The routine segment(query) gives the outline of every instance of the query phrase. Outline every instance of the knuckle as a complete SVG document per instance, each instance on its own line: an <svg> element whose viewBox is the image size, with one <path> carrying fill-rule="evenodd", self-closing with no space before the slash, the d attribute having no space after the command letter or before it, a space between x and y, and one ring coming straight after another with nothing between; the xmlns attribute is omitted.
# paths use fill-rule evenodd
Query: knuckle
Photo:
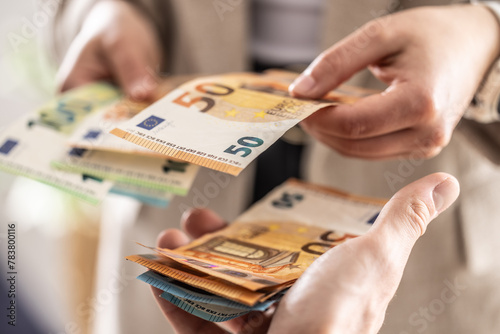
<svg viewBox="0 0 500 334"><path fill-rule="evenodd" d="M435 126L425 137L417 142L417 147L413 154L425 159L429 159L434 157L438 155L442 150L449 142L451 138L451 134L447 132L444 126Z"/></svg>
<svg viewBox="0 0 500 334"><path fill-rule="evenodd" d="M368 130L365 124L361 121L357 119L350 118L346 118L346 119L339 121L338 129L339 135L343 136L347 138L354 139L362 137Z"/></svg>
<svg viewBox="0 0 500 334"><path fill-rule="evenodd" d="M425 231L428 223L432 217L431 212L430 206L421 199L413 198L407 207L405 214L406 220L408 223L408 227L411 233L413 233L418 237L422 235Z"/></svg>
<svg viewBox="0 0 500 334"><path fill-rule="evenodd" d="M437 114L438 114L434 99L431 95L426 92L422 92L417 97L415 101L415 108L420 121L425 123L434 120Z"/></svg>
<svg viewBox="0 0 500 334"><path fill-rule="evenodd" d="M425 138L422 142L423 147L425 152L433 153L438 150L440 150L448 144L450 137L447 132L443 126L436 126Z"/></svg>
<svg viewBox="0 0 500 334"><path fill-rule="evenodd" d="M436 157L442 150L442 148L440 147L435 147L435 148L424 151L423 156L424 159L430 159Z"/></svg>
<svg viewBox="0 0 500 334"><path fill-rule="evenodd" d="M443 127L439 127L432 131L432 132L429 137L430 141L433 145L434 148L442 148L447 145L449 141L449 137Z"/></svg>
<svg viewBox="0 0 500 334"><path fill-rule="evenodd" d="M337 52L333 51L323 51L317 58L315 62L316 63L314 67L320 71L323 73L321 74L328 73L335 73L340 67L340 63L341 63L339 58Z"/></svg>
<svg viewBox="0 0 500 334"><path fill-rule="evenodd" d="M392 40L391 33L390 29L386 29L387 25L387 18L378 18L367 23L360 29L360 33L361 33L372 39L374 43L380 44L384 44L388 43Z"/></svg>

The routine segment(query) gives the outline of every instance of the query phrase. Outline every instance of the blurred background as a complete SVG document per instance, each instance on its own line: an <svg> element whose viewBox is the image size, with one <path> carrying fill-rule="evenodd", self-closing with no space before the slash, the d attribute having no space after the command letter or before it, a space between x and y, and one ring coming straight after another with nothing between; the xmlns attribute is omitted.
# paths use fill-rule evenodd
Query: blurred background
<svg viewBox="0 0 500 334"><path fill-rule="evenodd" d="M178 227L183 208L193 206L195 193L182 198L177 196L170 204L170 210L145 206L132 199L109 194L100 206L93 206L48 186L25 178L12 176L0 170L0 333L47 334L174 333L157 306L148 285L134 279L145 269L125 260L124 256L142 252L134 240L153 245L159 232L166 228ZM0 3L0 132L25 114L32 113L52 99L57 92L55 81L57 67L49 59L50 52L43 43L53 18L37 7L39 0L20 0ZM16 318L14 327L8 324L9 289L7 256L8 226L14 224L16 231L15 286ZM222 212L230 200L234 202L234 193L243 193L251 179L239 176L238 181L233 181L223 189L218 197L209 202L216 211ZM212 181L209 172L197 176L198 188ZM225 218L229 221L242 211L235 205L228 209ZM48 0L56 4L60 0Z"/></svg>
<svg viewBox="0 0 500 334"><path fill-rule="evenodd" d="M95 255L99 232L99 209L83 203L45 185L23 178L17 178L0 171L0 260L2 276L0 300L1 312L0 333L88 333L90 312L83 309L92 305L91 296L95 272ZM54 79L56 67L48 61L41 43L41 37L46 27L42 24L34 29L32 23L37 12L36 2L31 0L0 1L0 107L0 131L24 114L32 112L50 99L55 92ZM17 279L16 284L16 327L7 325L7 283L6 278L7 224L16 224L17 243L16 258Z"/></svg>

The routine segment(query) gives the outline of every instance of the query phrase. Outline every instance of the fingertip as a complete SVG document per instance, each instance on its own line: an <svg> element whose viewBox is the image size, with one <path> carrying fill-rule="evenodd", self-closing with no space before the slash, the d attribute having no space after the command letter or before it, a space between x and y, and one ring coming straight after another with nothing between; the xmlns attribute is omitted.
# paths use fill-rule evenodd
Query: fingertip
<svg viewBox="0 0 500 334"><path fill-rule="evenodd" d="M299 76L289 87L289 92L292 96L297 97L308 97L313 96L314 92L314 88L317 86L316 81L309 73L305 72Z"/></svg>
<svg viewBox="0 0 500 334"><path fill-rule="evenodd" d="M138 67L130 73L126 74L121 73L118 75L123 86L125 93L132 99L136 101L154 101L156 94L155 94L159 86L160 80L155 73L153 73L149 66L144 67L146 68Z"/></svg>
<svg viewBox="0 0 500 334"><path fill-rule="evenodd" d="M454 177L448 174L444 173L440 173L443 180L438 184L434 188L432 194L435 209L436 213L436 216L444 211L455 202L458 197L460 193L460 186L458 180Z"/></svg>
<svg viewBox="0 0 500 334"><path fill-rule="evenodd" d="M142 102L147 100L153 95L151 91L148 90L140 84L134 84L129 87L125 88L125 93L134 101Z"/></svg>
<svg viewBox="0 0 500 334"><path fill-rule="evenodd" d="M387 242L390 246L388 250L396 248L400 246L409 251L418 238L424 234L430 222L450 206L455 201L459 194L459 184L455 177L445 173L435 173L424 177L406 186L397 192L385 206L368 234L375 238L383 244Z"/></svg>
<svg viewBox="0 0 500 334"><path fill-rule="evenodd" d="M228 224L216 214L210 210L201 208L195 208L189 210L184 213L182 219L181 223L182 227L188 234L194 238L198 238L205 234L214 232L226 226Z"/></svg>
<svg viewBox="0 0 500 334"><path fill-rule="evenodd" d="M170 249L174 249L185 245L189 243L190 239L186 234L181 231L177 229L168 229L163 231L158 235L156 245L157 243L157 247Z"/></svg>

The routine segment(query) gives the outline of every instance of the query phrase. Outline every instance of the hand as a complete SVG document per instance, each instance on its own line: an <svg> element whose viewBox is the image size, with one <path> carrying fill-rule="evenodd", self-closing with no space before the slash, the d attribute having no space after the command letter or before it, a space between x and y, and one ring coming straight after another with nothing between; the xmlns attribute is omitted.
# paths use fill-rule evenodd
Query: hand
<svg viewBox="0 0 500 334"><path fill-rule="evenodd" d="M457 180L447 174L437 173L426 177L409 185L398 192L386 205L368 233L329 250L311 265L289 291L276 309L270 309L265 313L257 312L223 323L224 327L232 332L259 333L359 333L376 333L381 327L388 304L394 295L399 284L412 247L418 238L424 233L429 222L453 203L459 192ZM203 320L188 313L159 297L161 291L153 287L153 292L161 309L176 331L180 333L226 333L218 325ZM183 227L193 239L225 227L226 223L213 213L205 209L196 209L183 216ZM189 242L187 235L177 230L168 230L159 235L158 246L165 248L176 248Z"/></svg>
<svg viewBox="0 0 500 334"><path fill-rule="evenodd" d="M160 63L161 53L157 36L153 26L132 5L122 1L101 1L94 6L84 22L80 32L72 43L59 70L58 79L61 92L66 90L99 80L114 79L122 88L126 94L137 100L142 100L153 98L153 92L157 82L155 73Z"/></svg>
<svg viewBox="0 0 500 334"><path fill-rule="evenodd" d="M318 99L367 66L378 79L389 85L385 91L362 99L352 105L344 105L328 108L318 112L302 122L304 129L317 139L345 156L369 159L389 159L397 157L428 158L435 156L448 144L454 129L470 102L488 68L499 55L500 29L495 16L483 6L467 5L440 7L425 7L406 11L380 18L370 22L321 54L290 87L291 95Z"/></svg>

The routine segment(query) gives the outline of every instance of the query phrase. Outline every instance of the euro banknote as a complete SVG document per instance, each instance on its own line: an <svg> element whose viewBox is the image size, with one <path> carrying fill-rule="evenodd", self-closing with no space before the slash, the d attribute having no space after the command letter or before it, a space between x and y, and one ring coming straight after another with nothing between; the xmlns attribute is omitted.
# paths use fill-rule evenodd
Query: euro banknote
<svg viewBox="0 0 500 334"><path fill-rule="evenodd" d="M108 181L97 179L81 173L77 174L54 170L51 166L51 161L59 157L65 148L66 137L60 133L37 123L37 118L29 115L21 118L0 134L0 170L13 174L26 177L49 185L94 204L100 203L105 197L113 184Z"/></svg>
<svg viewBox="0 0 500 334"><path fill-rule="evenodd" d="M104 83L97 83L70 91L53 99L36 111L19 119L0 134L0 169L6 172L30 178L55 187L94 204L100 203L112 186L111 182L101 180L82 173L76 174L53 170L50 166L52 160L56 159L64 153L67 137L76 127L80 121L97 110L114 102L120 97L120 93L114 86Z"/></svg>
<svg viewBox="0 0 500 334"><path fill-rule="evenodd" d="M113 135L163 155L234 175L238 175L252 161L283 135L288 130L299 122L320 109L340 103L352 103L364 95L358 91L330 94L325 97L330 100L310 100L294 98L288 95L288 78L284 75L273 74L261 75L246 73L234 73L196 79L182 85L129 120L121 124L111 131Z"/></svg>
<svg viewBox="0 0 500 334"><path fill-rule="evenodd" d="M158 83L155 91L155 95L151 101L144 101L140 102L124 97L112 104L93 113L81 121L79 125L71 135L68 140L68 144L73 147L94 150L127 153L136 155L157 156L164 158L164 156L158 153L119 139L108 132L126 122L156 101L161 98L180 85L187 81L196 78L192 75L177 75L164 78Z"/></svg>
<svg viewBox="0 0 500 334"><path fill-rule="evenodd" d="M24 117L0 134L1 145L0 169L13 174L25 176L53 186L95 204L99 203L109 192L135 198L147 204L163 207L168 205L174 194L183 196L187 194L197 174L198 166L160 156L155 158L156 153L145 155L133 154L132 150L105 150L74 147L69 147L71 137L78 133L85 132L88 141L97 138L99 133L88 127L104 116L121 114L117 110L133 110L137 113L152 102L138 103L123 96L118 88L108 83L100 82L80 87L61 94L28 116ZM163 95L185 77L172 77L160 84L157 94ZM107 138L134 147L136 146L107 134ZM97 126L104 126L99 121Z"/></svg>
<svg viewBox="0 0 500 334"><path fill-rule="evenodd" d="M168 159L149 156L139 156L132 154L126 154L112 151L90 150L82 148L71 148L61 157L52 161L52 166L58 169L70 172L83 173L115 182L125 183L134 186L169 192L178 195L185 196L188 192L197 174L199 167L185 162Z"/></svg>
<svg viewBox="0 0 500 334"><path fill-rule="evenodd" d="M255 204L226 228L203 236L186 245L173 250L151 247L157 255L143 256L136 255L126 258L173 280L176 285L184 284L224 298L226 307L234 307L230 301L247 306L251 308L273 298L293 284L314 260L330 249L367 232L378 216L386 200L352 195L333 189L309 184L296 180L289 180L266 196L263 200ZM183 307L190 308L200 316L207 303L217 303L194 298L188 295L168 297ZM203 278L203 284L188 276L183 276L182 272L187 272L199 278ZM237 309L235 313L219 311L221 317L236 315Z"/></svg>
<svg viewBox="0 0 500 334"><path fill-rule="evenodd" d="M252 291L238 285L231 283L171 260L166 257L154 254L141 254L128 256L127 255L126 259L166 276L194 287L245 305L252 306L258 303L266 300L266 292Z"/></svg>
<svg viewBox="0 0 500 334"><path fill-rule="evenodd" d="M82 122L87 117L104 107L112 104L117 101L121 96L120 90L116 87L110 84L103 82L97 82L80 87L66 92L58 96L47 103L35 112L36 117L33 117L34 122L48 127L61 134L68 136L72 134Z"/></svg>
<svg viewBox="0 0 500 334"><path fill-rule="evenodd" d="M161 156L157 153L152 151L119 139L108 133L111 130L122 123L128 120L147 107L149 104L145 102L137 102L124 98L114 103L106 108L101 109L84 119L71 135L68 140L68 145L72 147L90 150L108 151L150 156Z"/></svg>
<svg viewBox="0 0 500 334"><path fill-rule="evenodd" d="M224 298L193 287L160 274L153 271L148 271L138 276L138 279L163 291L161 297L173 303L188 312L194 313L198 316L206 320L214 322L218 322L230 320L248 313L252 311L265 311L283 296L281 295L273 299L258 304L252 307L239 303Z"/></svg>
<svg viewBox="0 0 500 334"><path fill-rule="evenodd" d="M110 190L110 193L133 198L145 204L158 207L164 208L168 207L174 196L173 194L169 192L164 190L154 189L128 183L118 182L114 182L113 186Z"/></svg>

